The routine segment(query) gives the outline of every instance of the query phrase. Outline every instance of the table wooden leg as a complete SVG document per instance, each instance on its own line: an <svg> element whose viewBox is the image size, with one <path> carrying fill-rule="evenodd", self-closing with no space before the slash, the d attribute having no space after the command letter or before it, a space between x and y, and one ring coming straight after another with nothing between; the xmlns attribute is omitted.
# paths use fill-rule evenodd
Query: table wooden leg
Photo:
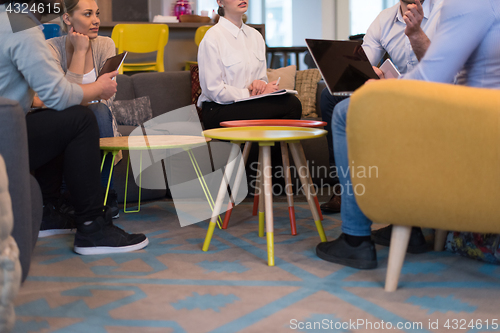
<svg viewBox="0 0 500 333"><path fill-rule="evenodd" d="M237 173L235 178L235 182L233 187L231 191L231 194L224 220L222 228L227 229L228 224L234 205L234 199L237 195L240 186L245 170L245 165L248 158L249 153L251 146L251 142L246 142L243 151L243 160L239 164Z"/></svg>
<svg viewBox="0 0 500 333"><path fill-rule="evenodd" d="M273 210L272 187L271 153L270 146L261 146L262 153L263 157L264 183L265 210L266 228L267 243L268 257L268 266L274 266L274 245Z"/></svg>
<svg viewBox="0 0 500 333"><path fill-rule="evenodd" d="M310 176L306 161L305 160L305 156L301 156L301 146L300 142L289 142L290 149L294 160L298 170L299 177L304 188L307 200L315 222L320 238L323 243L327 241L318 211L315 203L313 199L311 188L313 185L309 183Z"/></svg>
<svg viewBox="0 0 500 333"><path fill-rule="evenodd" d="M231 178L238 154L240 148L238 144L233 144L228 160L218 193L215 203L205 240L203 246L202 251L208 251L209 245L215 229L216 224L223 202L228 185L228 182Z"/></svg>
<svg viewBox="0 0 500 333"><path fill-rule="evenodd" d="M295 217L293 197L291 177L289 157L288 150L288 144L285 142L281 142L281 149L283 165L284 172L285 178L285 191L287 198L289 214L291 230L291 234L295 236L297 234L296 221Z"/></svg>
<svg viewBox="0 0 500 333"><path fill-rule="evenodd" d="M315 190L315 186L311 186L311 190L313 198L313 199L315 202L320 219L322 221L324 220L320 207L319 200L318 202L317 194ZM307 161L305 157L305 153L304 152L303 147L300 143L299 147L300 149L300 154L303 161L307 166ZM309 171L309 183L312 185L313 185L310 169Z"/></svg>
<svg viewBox="0 0 500 333"><path fill-rule="evenodd" d="M258 181L257 180L258 186L256 190L259 196L259 211L258 215L259 225L259 237L264 237L265 219L265 209L264 196L263 165L263 153L261 147L259 147Z"/></svg>

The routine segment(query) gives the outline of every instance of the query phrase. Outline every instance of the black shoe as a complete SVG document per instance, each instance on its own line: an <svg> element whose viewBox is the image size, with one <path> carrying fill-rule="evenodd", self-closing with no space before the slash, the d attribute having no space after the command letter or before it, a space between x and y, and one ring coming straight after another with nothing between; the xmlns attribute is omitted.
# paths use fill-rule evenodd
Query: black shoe
<svg viewBox="0 0 500 333"><path fill-rule="evenodd" d="M115 219L119 217L119 209L117 199L117 194L115 190L114 189L110 189L108 195L107 204L111 209L112 218Z"/></svg>
<svg viewBox="0 0 500 333"><path fill-rule="evenodd" d="M338 239L328 242L324 242L317 245L316 250L317 257L330 262L339 264L359 269L372 269L377 267L377 260L375 247L372 241L364 241L357 247L352 246L345 240L345 234L341 234Z"/></svg>
<svg viewBox="0 0 500 333"><path fill-rule="evenodd" d="M61 234L66 234L74 232L75 228L74 218L66 214L62 214L60 211L60 207L57 207L53 204L48 202L44 204L43 211L42 221L38 237L41 238Z"/></svg>
<svg viewBox="0 0 500 333"><path fill-rule="evenodd" d="M341 210L341 196L334 193L328 202L324 203L320 205L320 209L325 213L339 213Z"/></svg>
<svg viewBox="0 0 500 333"><path fill-rule="evenodd" d="M113 253L121 253L139 250L145 247L149 244L148 238L143 234L130 234L119 228L112 223L110 207L106 207L105 216L100 216L88 225L82 224L77 227L74 244L74 251L79 254L84 255L106 254Z"/></svg>
<svg viewBox="0 0 500 333"><path fill-rule="evenodd" d="M407 253L416 254L427 252L429 248L423 235L421 228L417 227L413 227L412 229L410 238L407 250ZM374 242L376 244L384 246L390 246L390 242L392 231L392 225L376 230L372 231L372 239Z"/></svg>

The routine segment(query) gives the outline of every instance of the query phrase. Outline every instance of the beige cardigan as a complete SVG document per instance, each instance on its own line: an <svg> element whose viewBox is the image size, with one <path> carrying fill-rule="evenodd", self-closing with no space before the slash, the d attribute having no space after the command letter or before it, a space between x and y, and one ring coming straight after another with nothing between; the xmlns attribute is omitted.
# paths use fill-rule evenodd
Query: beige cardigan
<svg viewBox="0 0 500 333"><path fill-rule="evenodd" d="M47 40L49 48L52 52L58 66L65 75L67 80L72 83L82 84L83 75L68 71L67 64L66 41L67 36L61 36L63 37L58 37ZM107 59L116 55L116 50L115 45L112 39L108 37L99 36L96 38L91 40L91 45L94 64L96 75L97 75ZM111 98L102 102L111 110L115 96L114 94ZM113 132L115 137L120 135L117 129L116 119L111 111L113 117Z"/></svg>

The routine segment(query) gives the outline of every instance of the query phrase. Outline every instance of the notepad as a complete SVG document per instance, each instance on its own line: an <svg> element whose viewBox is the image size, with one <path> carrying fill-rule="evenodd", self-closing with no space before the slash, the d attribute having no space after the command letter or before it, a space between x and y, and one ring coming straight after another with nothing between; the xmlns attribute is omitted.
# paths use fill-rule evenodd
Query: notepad
<svg viewBox="0 0 500 333"><path fill-rule="evenodd" d="M251 96L250 97L237 100L235 100L235 102L239 102L257 99L266 97L273 96L289 94L295 94L299 93L295 90L282 89L271 93L263 94L259 95Z"/></svg>

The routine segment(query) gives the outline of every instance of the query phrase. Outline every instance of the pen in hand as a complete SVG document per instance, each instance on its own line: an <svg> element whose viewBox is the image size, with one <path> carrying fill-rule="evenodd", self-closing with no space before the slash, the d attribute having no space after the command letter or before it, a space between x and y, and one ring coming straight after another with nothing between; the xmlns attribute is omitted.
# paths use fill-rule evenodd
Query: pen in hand
<svg viewBox="0 0 500 333"><path fill-rule="evenodd" d="M279 77L275 84L277 86L279 86L279 84L281 77Z"/></svg>

